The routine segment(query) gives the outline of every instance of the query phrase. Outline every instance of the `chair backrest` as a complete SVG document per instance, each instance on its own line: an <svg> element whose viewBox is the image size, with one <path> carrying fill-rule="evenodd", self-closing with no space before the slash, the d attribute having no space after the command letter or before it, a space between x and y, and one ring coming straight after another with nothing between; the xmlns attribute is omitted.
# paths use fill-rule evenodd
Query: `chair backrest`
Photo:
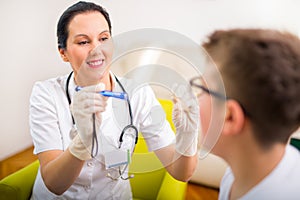
<svg viewBox="0 0 300 200"><path fill-rule="evenodd" d="M295 138L291 138L290 143L299 150L300 150L300 139Z"/></svg>
<svg viewBox="0 0 300 200"><path fill-rule="evenodd" d="M27 200L30 198L33 186L37 173L37 171L39 166L39 162L38 160L34 161L34 162L6 177L0 181L0 200Z"/></svg>

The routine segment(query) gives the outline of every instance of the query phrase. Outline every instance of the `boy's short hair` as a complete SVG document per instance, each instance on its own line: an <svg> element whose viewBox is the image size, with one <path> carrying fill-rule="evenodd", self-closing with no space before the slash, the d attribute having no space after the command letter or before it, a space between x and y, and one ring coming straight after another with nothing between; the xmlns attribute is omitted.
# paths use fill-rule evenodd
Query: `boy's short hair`
<svg viewBox="0 0 300 200"><path fill-rule="evenodd" d="M231 30L217 31L210 35L209 40L203 44L203 46L218 66L223 79L227 96L236 100L240 103L251 122L257 141L267 148L275 142L286 143L291 135L300 125L300 43L299 38L289 33L284 33L276 30L254 29L233 29Z"/></svg>

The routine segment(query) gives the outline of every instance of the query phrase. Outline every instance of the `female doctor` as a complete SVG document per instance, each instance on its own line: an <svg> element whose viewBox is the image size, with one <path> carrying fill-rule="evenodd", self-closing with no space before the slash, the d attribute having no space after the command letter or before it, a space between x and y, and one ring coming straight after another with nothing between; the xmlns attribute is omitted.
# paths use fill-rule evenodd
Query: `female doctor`
<svg viewBox="0 0 300 200"><path fill-rule="evenodd" d="M99 142L99 152L97 156L92 153L95 149L94 134L98 135L106 141L111 140L110 145L117 150L121 131L112 119L113 110L111 98L99 94L100 91L114 91L116 87L122 87L119 80L110 71L110 64L112 60L112 49L108 44L111 38L111 24L108 13L101 6L87 2L78 2L67 9L61 16L57 26L58 49L63 61L69 62L73 70L71 74L35 83L30 100L30 125L34 146L34 153L38 155L40 167L33 189L32 199L131 199L132 195L128 178L124 178L122 173L116 176L110 175L105 164L105 152L101 151L103 143ZM166 120L162 129L152 129L151 121L149 113L152 107L159 105L151 89L146 88L129 98L131 105L132 125L144 134L149 150L154 151L169 173L175 178L182 181L188 181L193 173L197 163L197 149L198 109L193 104L189 108L191 112L185 112L182 105L185 99L176 98L176 102L173 112L173 119L177 132L175 136ZM75 91L77 86L81 87L80 91ZM146 134L152 135L149 138Z"/></svg>

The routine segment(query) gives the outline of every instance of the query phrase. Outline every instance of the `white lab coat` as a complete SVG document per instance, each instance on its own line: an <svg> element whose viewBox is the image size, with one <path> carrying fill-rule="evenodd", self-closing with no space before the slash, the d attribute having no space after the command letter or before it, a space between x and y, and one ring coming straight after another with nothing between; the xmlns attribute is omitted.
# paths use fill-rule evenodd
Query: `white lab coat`
<svg viewBox="0 0 300 200"><path fill-rule="evenodd" d="M54 194L47 189L39 171L34 185L32 199L105 199L132 199L129 180L125 181L120 179L117 182L106 177L108 172L105 167L104 153L117 148L119 144L118 141L122 130L129 122L128 108L125 101L109 98L106 110L102 115L101 132L101 136L99 142L99 151L97 157L86 162L79 176L71 187L62 195L58 196ZM66 95L65 88L67 76L50 79L42 82L35 83L32 92L30 100L30 127L34 145L34 154L50 150L66 150L72 139L70 135L70 131L72 127L72 119ZM143 135L150 151L156 150L169 145L175 142L174 134L168 122L165 120L161 123L152 124L156 120L151 118L151 110L161 104L156 99L151 88L148 86L140 89L130 91L130 98L133 115L133 123ZM75 85L73 77L72 77L68 88L71 100L75 91ZM128 93L126 86L130 85L125 82L124 87Z"/></svg>

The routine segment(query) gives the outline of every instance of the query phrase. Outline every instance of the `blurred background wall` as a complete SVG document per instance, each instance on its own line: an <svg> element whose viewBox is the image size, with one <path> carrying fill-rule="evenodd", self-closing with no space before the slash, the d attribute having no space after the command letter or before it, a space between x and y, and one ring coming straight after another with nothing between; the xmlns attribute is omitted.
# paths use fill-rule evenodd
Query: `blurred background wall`
<svg viewBox="0 0 300 200"><path fill-rule="evenodd" d="M60 59L57 49L56 38L56 24L59 17L66 8L77 1L65 0L28 0L24 1L18 0L0 0L0 36L1 40L0 51L0 124L0 161L32 145L32 141L29 131L29 99L32 87L35 81L42 80L70 72L71 68ZM165 28L183 34L199 44L204 40L206 35L215 29L241 27L252 27L274 28L290 31L298 35L300 34L300 13L298 9L300 5L300 1L294 0L175 0L93 0L105 7L111 15L113 30L113 35L140 28Z"/></svg>

